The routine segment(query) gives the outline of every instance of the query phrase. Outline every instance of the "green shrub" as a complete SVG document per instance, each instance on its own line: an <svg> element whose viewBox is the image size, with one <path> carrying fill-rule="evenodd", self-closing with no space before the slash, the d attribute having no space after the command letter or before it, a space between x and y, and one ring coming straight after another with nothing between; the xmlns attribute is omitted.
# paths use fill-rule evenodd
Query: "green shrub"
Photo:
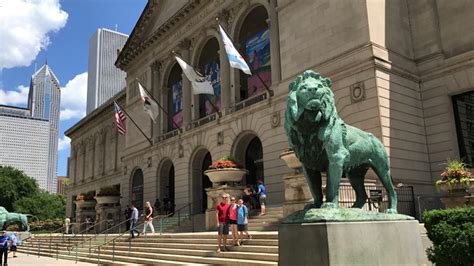
<svg viewBox="0 0 474 266"><path fill-rule="evenodd" d="M436 210L425 212L424 215L425 226L429 238L434 245L426 250L427 254L429 260L437 265L474 265L474 207L466 207L464 208L458 208L443 210Z"/></svg>

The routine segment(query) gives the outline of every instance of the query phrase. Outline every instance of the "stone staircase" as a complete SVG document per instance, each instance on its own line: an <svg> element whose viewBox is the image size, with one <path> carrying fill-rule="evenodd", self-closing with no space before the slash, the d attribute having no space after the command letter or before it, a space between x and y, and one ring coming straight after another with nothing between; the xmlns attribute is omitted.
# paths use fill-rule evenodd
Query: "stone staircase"
<svg viewBox="0 0 474 266"><path fill-rule="evenodd" d="M38 236L27 241L17 251L35 256L39 255L63 259L76 260L76 253L78 261L103 264L144 264L149 265L156 264L163 265L182 264L182 265L191 263L200 264L251 265L276 265L278 261L278 232L250 232L253 239L246 240L243 246L237 247L229 247L230 251L218 253L216 251L216 232L203 232L201 233L168 233L160 235L156 234L129 240L128 235L116 236L116 240L103 246L98 250L92 242L90 252L88 243L72 250L68 250L67 242L65 243L61 236L55 236L51 239L47 236ZM50 240L53 248L49 249Z"/></svg>
<svg viewBox="0 0 474 266"><path fill-rule="evenodd" d="M253 231L277 231L280 223L283 217L283 207L267 207L265 216L259 216L257 212L252 212L249 221L248 230Z"/></svg>

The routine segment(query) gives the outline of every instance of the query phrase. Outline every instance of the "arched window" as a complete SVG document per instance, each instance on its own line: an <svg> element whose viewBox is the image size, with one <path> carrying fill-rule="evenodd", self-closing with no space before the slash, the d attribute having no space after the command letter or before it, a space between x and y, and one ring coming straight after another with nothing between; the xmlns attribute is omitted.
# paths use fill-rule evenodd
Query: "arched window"
<svg viewBox="0 0 474 266"><path fill-rule="evenodd" d="M157 193L158 191L157 198L162 202L162 206L160 212L164 214L170 213L174 211L175 201L175 171L174 166L171 160L167 159L162 165L159 170L158 175L159 175L158 180L157 186L158 184Z"/></svg>
<svg viewBox="0 0 474 266"><path fill-rule="evenodd" d="M131 182L131 201L139 211L143 209L143 173L141 169L137 169L133 174L133 176Z"/></svg>
<svg viewBox="0 0 474 266"><path fill-rule="evenodd" d="M178 64L176 63L171 70L168 80L167 87L169 88L168 97L168 132L178 127L182 127L183 123L183 104L182 97L183 99L182 82L182 71Z"/></svg>
<svg viewBox="0 0 474 266"><path fill-rule="evenodd" d="M265 86L257 76L257 72L269 88L271 85L271 66L270 45L269 30L267 22L268 18L267 12L264 6L257 6L249 13L242 24L238 37L238 42L243 53L250 65L253 75L251 76L239 71L240 79L240 100L242 100L260 94L265 91Z"/></svg>
<svg viewBox="0 0 474 266"><path fill-rule="evenodd" d="M262 144L259 138L255 136L250 142L247 147L245 158L245 167L249 172L246 177L246 184L256 185L258 180L262 180L263 182L264 174L263 153Z"/></svg>
<svg viewBox="0 0 474 266"><path fill-rule="evenodd" d="M221 102L220 68L219 53L218 55L219 44L216 38L212 38L207 41L202 50L198 62L198 66L202 74L205 75L212 85L214 90L214 95L206 94L199 94L199 118L207 116L221 109Z"/></svg>

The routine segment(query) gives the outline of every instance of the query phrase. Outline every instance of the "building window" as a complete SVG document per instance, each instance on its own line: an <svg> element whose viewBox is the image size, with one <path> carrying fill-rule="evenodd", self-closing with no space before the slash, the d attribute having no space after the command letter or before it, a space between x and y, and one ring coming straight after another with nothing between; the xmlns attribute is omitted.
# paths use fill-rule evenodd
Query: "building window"
<svg viewBox="0 0 474 266"><path fill-rule="evenodd" d="M455 118L457 136L459 148L460 158L467 164L472 168L474 165L474 91L472 91L457 95L452 97L453 103L453 107Z"/></svg>

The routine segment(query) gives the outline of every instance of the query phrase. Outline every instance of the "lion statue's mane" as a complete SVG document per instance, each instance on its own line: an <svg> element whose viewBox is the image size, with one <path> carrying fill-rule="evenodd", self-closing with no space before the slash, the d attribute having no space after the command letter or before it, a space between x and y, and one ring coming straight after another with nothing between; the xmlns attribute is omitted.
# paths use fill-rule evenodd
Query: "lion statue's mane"
<svg viewBox="0 0 474 266"><path fill-rule="evenodd" d="M356 200L353 207L361 208L365 204L367 197L364 185L365 175L369 168L373 169L388 192L389 204L387 212L396 214L397 196L391 180L388 156L382 143L372 134L346 124L337 114L331 80L323 77L319 73L309 70L299 76L290 84L285 115L285 128L290 145L303 166L303 171L315 202L311 207L337 208L340 180L343 175L347 176L356 194ZM323 203L321 172L327 172L327 187L326 203Z"/></svg>

